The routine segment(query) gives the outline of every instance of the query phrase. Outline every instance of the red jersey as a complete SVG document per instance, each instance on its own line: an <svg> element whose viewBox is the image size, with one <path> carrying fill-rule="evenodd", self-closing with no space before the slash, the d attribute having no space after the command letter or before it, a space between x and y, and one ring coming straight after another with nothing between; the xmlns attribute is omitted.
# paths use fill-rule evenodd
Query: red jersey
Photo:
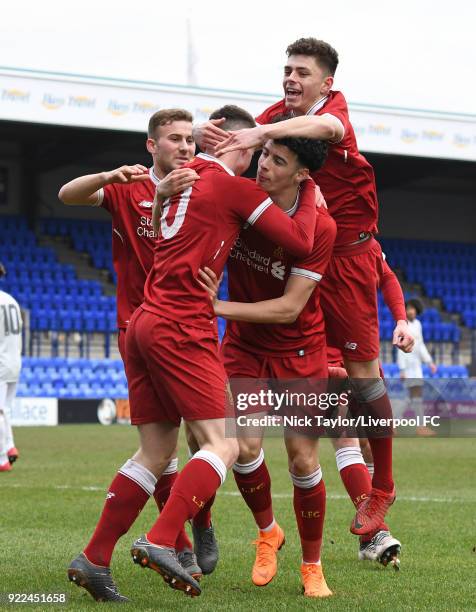
<svg viewBox="0 0 476 612"><path fill-rule="evenodd" d="M144 300L144 284L153 263L153 254L156 236L151 225L152 207L156 185L160 181L150 168L150 180L127 184L109 184L100 190L98 205L107 210L112 215L112 245L113 263L117 276L117 319L119 328L126 328L133 312Z"/></svg>
<svg viewBox="0 0 476 612"><path fill-rule="evenodd" d="M220 277L230 250L245 222L273 239L298 256L306 255L311 251L317 214L314 181L306 181L303 187L301 205L294 218L290 218L273 203L266 193L249 179L238 177L219 160L206 154L199 154L189 165L200 177L193 186L165 203L160 223L160 232L156 247L153 267L147 279L144 292L145 297L143 308L162 316L193 326L210 329L215 321L215 314L205 291L197 282L199 268L208 266Z"/></svg>
<svg viewBox="0 0 476 612"><path fill-rule="evenodd" d="M319 282L325 272L332 250L336 234L336 225L325 208L320 208L314 236L314 245L310 255L298 260L285 251L272 240L263 238L252 227L242 230L231 252L228 262L228 284L230 301L245 302L257 302L281 297L290 275L302 276ZM274 355L289 356L316 350L325 343L324 317L319 302L319 286L318 284L296 321L290 324L260 324L228 320L226 333L233 342L237 343L249 352L265 355ZM288 214L292 215L298 207L297 203Z"/></svg>
<svg viewBox="0 0 476 612"><path fill-rule="evenodd" d="M349 119L347 103L342 93L338 91L331 91L328 96L313 105L306 115L319 115L330 114L340 120L344 128L344 138L338 143L329 142L328 157L323 167L312 175L325 197L329 210L337 225L336 247L357 241L364 232L377 233L378 205L373 168L363 155L359 152L354 131ZM255 119L258 124L269 124L275 116L287 112L284 99L267 109Z"/></svg>

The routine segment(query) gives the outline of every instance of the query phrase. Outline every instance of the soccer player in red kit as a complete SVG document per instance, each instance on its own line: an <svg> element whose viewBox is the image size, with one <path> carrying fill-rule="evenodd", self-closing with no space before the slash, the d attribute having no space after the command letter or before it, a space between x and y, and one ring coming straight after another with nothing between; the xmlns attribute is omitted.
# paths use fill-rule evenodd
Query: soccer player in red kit
<svg viewBox="0 0 476 612"><path fill-rule="evenodd" d="M156 187L170 172L181 167L192 159L195 153L195 145L192 135L192 115L184 109L163 109L153 114L149 121L146 146L154 164L148 169L141 165L123 166L115 170L79 177L64 185L59 192L59 197L66 205L82 205L99 206L110 212L112 219L112 242L114 267L117 274L118 343L121 356L125 361L125 336L128 323L134 310L143 302L145 281L152 266L155 241L157 237L151 226L152 206ZM82 566L71 570L70 576L79 583L78 571L82 571L81 581L95 598L116 599L120 597L115 586L111 591L110 575L104 583L91 578L98 571L104 578L106 570L109 566L115 544L125 532L121 521L111 517L115 512L116 506L120 512L127 503L127 492L121 491L121 484L137 478L134 469L137 457L135 456L122 467L112 488L115 493L107 498L103 514L95 533L82 555L71 564ZM177 476L177 460L174 456L152 491L150 483L155 479L153 465L148 466L152 473L150 482L142 482L143 489L153 494L159 510L164 506L172 485ZM190 540L183 529L176 544L181 563L194 575L200 574ZM188 187L187 177L195 173L185 169L180 177L175 174L174 188Z"/></svg>
<svg viewBox="0 0 476 612"><path fill-rule="evenodd" d="M252 130L233 134L216 147L218 153L260 146L268 139L289 136L325 139L329 144L328 158L324 167L313 175L325 198L331 214L337 225L337 235L333 255L321 288L321 303L326 320L327 336L342 351L355 395L359 400L359 411L381 418L392 418L391 406L382 380L379 376L379 337L376 286L382 259L380 246L372 236L377 232L378 206L373 169L358 149L354 131L349 119L346 100L341 92L332 89L338 58L337 52L327 43L312 38L298 39L287 48L288 59L284 69L284 99L265 110L256 120L261 125ZM369 440L375 461L372 492L365 504L360 506L351 525L351 532L360 535L371 532L380 524L395 498L395 490L392 472L392 443L391 430L372 433ZM200 146L205 142L217 143L223 137L218 126L208 124L197 141ZM273 117L286 111L292 118L279 123L271 124ZM399 336L407 334L407 322L399 325Z"/></svg>
<svg viewBox="0 0 476 612"><path fill-rule="evenodd" d="M132 423L138 426L143 454L134 461L134 477L128 484L127 516L121 517L128 528L146 503L155 479L168 464L175 451L181 417L188 423L201 449L184 468L175 482L168 500L159 518L147 534L134 543L132 550L134 560L159 572L174 587L193 595L201 593L199 585L179 564L175 552L175 542L186 520L191 519L214 493L225 477L227 468L235 461L238 448L234 439L225 439L225 408L227 401L226 376L218 354L215 317L211 305L203 302L203 290L197 282L198 268L207 264L219 274L242 224L246 222L275 237L285 247L300 257L310 252L316 219L316 189L313 181L305 181L302 192L302 205L293 220L286 216L263 191L247 180L232 176L244 171L250 163L251 152L236 152L217 158L201 153L188 167L200 177L194 185L164 203L152 269L146 281L144 304L133 313L126 335L126 372L128 379ZM226 117L225 130L254 126L254 121L249 114L236 107L227 107L221 112ZM148 466L147 457L154 459L154 473Z"/></svg>
<svg viewBox="0 0 476 612"><path fill-rule="evenodd" d="M335 223L325 208L321 208L315 230L313 250L306 258L295 258L271 239L263 239L252 226L243 228L228 258L229 301L214 301L215 313L229 320L221 348L222 358L235 396L243 391L239 379L269 379L271 387L277 390L300 379L297 392L307 390L306 379L324 382L321 391L326 391L327 365L324 319L319 303L319 284L329 262L336 233ZM332 594L325 581L320 560L320 553L325 512L326 492L317 454L318 441L311 431L305 429L298 434L288 431L285 440L290 474L294 487L294 507L302 549L301 576L305 597L325 597ZM252 572L252 582L258 586L264 586L272 580L277 570L277 552L284 542L284 532L274 519L271 494L271 481L264 458L262 443L264 428L243 428L238 435L239 457L233 468L235 479L242 496L252 512L259 530L256 546L256 557ZM285 138L266 142L259 160L256 181L288 215L293 216L299 209L301 197L298 186L324 163L328 145L323 141L301 138ZM202 275L206 286L210 287L208 276ZM253 411L263 413L264 407L258 407Z"/></svg>
<svg viewBox="0 0 476 612"><path fill-rule="evenodd" d="M336 452L336 463L343 483L356 509L368 498L372 487L373 459L368 440L364 438L333 437L332 441ZM400 283L384 258L380 273L378 284L385 302L389 308L396 323L393 338L393 345L405 353L412 352L414 341L413 336L406 334L404 338L400 333L400 323L405 321L405 302ZM391 535L387 525L382 522L373 532L360 536L359 559L364 560L376 560L385 565L389 563L398 565L398 557L401 547L401 543ZM343 356L340 350L334 347L328 346L327 351L329 370L329 378L340 379L344 382L347 377Z"/></svg>
<svg viewBox="0 0 476 612"><path fill-rule="evenodd" d="M181 167L192 159L195 153L195 144L192 134L192 115L184 109L163 109L153 114L149 121L146 146L153 159L153 166L147 168L139 164L124 166L114 170L75 178L61 188L58 197L64 204L97 206L107 210L112 218L112 247L114 268L117 275L118 346L123 361L125 356L124 350L125 334L132 313L143 301L145 280L152 266L155 241L157 237L153 230L151 221L153 201L156 187L163 178L173 170Z"/></svg>

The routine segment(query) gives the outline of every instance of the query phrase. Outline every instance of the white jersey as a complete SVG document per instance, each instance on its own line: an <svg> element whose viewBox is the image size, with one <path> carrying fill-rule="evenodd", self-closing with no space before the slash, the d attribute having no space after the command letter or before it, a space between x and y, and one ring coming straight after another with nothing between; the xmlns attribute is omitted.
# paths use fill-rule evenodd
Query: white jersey
<svg viewBox="0 0 476 612"><path fill-rule="evenodd" d="M421 322L417 319L412 320L408 322L408 331L413 337L415 341L414 347L412 353L403 353L402 351L398 351L397 356L397 362L400 370L405 372L407 378L423 378L422 363L428 364L432 363L433 360L424 342L423 338Z"/></svg>
<svg viewBox="0 0 476 612"><path fill-rule="evenodd" d="M0 291L0 382L12 383L17 381L20 375L21 363L22 339L22 320L20 308L15 299L7 293Z"/></svg>

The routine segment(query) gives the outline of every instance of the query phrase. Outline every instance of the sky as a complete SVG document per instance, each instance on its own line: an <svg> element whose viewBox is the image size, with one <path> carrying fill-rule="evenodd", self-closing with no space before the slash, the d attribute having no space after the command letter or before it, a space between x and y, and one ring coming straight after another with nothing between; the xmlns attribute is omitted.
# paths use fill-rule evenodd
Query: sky
<svg viewBox="0 0 476 612"><path fill-rule="evenodd" d="M474 25L476 21L476 3L466 0L400 0L396 3L385 0L339 0L333 4L306 0L279 3L266 0L240 0L235 4L211 0L170 2L145 0L135 3L128 0L3 0L0 25L0 66L179 84L187 84L187 18L190 22L194 49L196 84L203 87L280 94L286 45L303 36L315 36L332 44L339 53L340 61L334 87L343 91L350 102L459 113L476 114L476 46L474 42Z"/></svg>

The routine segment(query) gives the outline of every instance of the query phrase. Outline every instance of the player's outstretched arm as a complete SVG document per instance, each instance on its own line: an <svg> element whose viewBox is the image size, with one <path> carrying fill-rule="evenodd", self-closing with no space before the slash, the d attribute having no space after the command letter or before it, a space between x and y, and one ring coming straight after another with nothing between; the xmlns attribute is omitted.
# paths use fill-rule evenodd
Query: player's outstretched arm
<svg viewBox="0 0 476 612"><path fill-rule="evenodd" d="M315 184L312 179L307 179L301 185L299 207L293 217L288 216L275 204L270 201L270 206L265 209L252 224L255 229L281 246L292 255L301 258L309 255L314 245L314 233L318 215L317 208L321 193L316 191Z"/></svg>
<svg viewBox="0 0 476 612"><path fill-rule="evenodd" d="M148 169L144 165L137 164L132 166L123 166L114 170L78 177L62 186L59 192L58 197L65 205L98 205L99 190L109 184L117 183L122 184L135 182L149 179Z"/></svg>
<svg viewBox="0 0 476 612"><path fill-rule="evenodd" d="M210 268L206 267L199 271L200 278L198 282L206 291L213 304L216 315L231 320L265 324L291 324L298 318L315 288L317 283L310 279L294 275L290 276L285 287L284 294L278 298L253 303L231 302L217 299L219 283L215 274Z"/></svg>
<svg viewBox="0 0 476 612"><path fill-rule="evenodd" d="M383 261L383 273L379 281L379 285L385 302L391 312L396 324L393 334L393 345L405 353L413 351L414 339L409 331L406 316L404 295L397 277L386 261Z"/></svg>
<svg viewBox="0 0 476 612"><path fill-rule="evenodd" d="M319 194L316 190L314 181L308 179L301 183L299 206L296 213L291 217L284 212L268 197L266 193L247 179L235 178L232 181L233 188L229 187L224 204L228 213L234 217L234 221L242 226L243 220L275 243L281 246L293 256L301 258L309 255L313 247Z"/></svg>
<svg viewBox="0 0 476 612"><path fill-rule="evenodd" d="M227 139L216 146L216 155L225 154L232 151L260 147L269 139L277 139L285 137L304 137L335 142L339 142L344 137L344 128L340 120L330 114L323 115L313 115L297 117L271 124L261 125L254 128L230 132Z"/></svg>

